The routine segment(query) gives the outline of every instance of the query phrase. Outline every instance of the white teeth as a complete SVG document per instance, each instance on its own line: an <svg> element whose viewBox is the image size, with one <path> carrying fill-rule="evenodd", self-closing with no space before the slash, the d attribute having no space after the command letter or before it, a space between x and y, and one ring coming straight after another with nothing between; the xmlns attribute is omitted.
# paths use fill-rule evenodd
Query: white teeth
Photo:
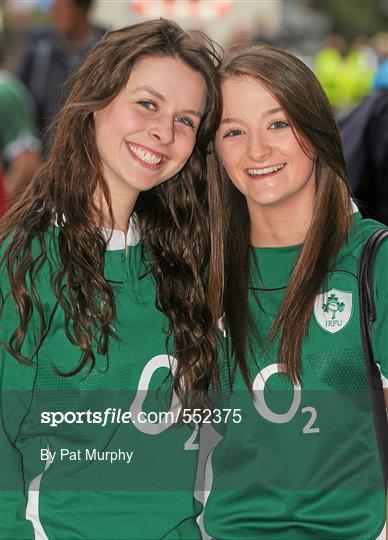
<svg viewBox="0 0 388 540"><path fill-rule="evenodd" d="M160 163L161 159L162 159L161 156L158 156L147 151L139 147L135 146L128 144L130 145L128 145L131 151L140 159L146 163L155 165Z"/></svg>
<svg viewBox="0 0 388 540"><path fill-rule="evenodd" d="M275 172L281 169L286 165L284 164L278 164L273 166L260 169L248 169L248 174L254 176L258 176Z"/></svg>

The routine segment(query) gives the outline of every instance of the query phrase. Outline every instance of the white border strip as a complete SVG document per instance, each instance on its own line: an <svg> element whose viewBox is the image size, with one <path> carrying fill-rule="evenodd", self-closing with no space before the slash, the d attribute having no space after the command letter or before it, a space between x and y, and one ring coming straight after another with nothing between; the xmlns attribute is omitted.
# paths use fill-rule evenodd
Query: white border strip
<svg viewBox="0 0 388 540"><path fill-rule="evenodd" d="M31 481L28 492L28 498L26 510L26 518L32 522L34 528L35 534L35 540L49 540L44 530L40 520L39 513L39 493L41 480L44 473L48 469L52 462L50 455L50 450L48 446L47 448L49 457L47 458L44 470L37 476Z"/></svg>

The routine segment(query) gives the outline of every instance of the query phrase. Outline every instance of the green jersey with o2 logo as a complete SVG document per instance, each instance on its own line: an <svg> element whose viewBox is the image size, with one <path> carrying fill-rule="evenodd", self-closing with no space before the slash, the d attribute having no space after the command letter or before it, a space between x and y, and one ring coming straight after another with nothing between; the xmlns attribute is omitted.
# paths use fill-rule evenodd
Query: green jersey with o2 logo
<svg viewBox="0 0 388 540"><path fill-rule="evenodd" d="M358 268L361 251L367 240L381 225L370 220L363 220L356 214L349 240L342 248L315 302L313 315L302 348L302 371L300 385L293 385L282 373L282 366L277 363L277 344L268 350L262 345L281 304L291 272L300 251L300 246L280 248L257 248L254 254L256 260L252 267L249 300L258 334L255 358L250 359L254 398L249 393L240 375L236 376L231 399L230 408L241 408L242 421L238 424L229 422L223 439L213 451L211 459L213 482L205 509L205 528L210 535L220 540L246 538L279 540L336 539L343 538L375 540L383 529L386 517L386 496L384 492L383 476L361 341L358 289ZM378 318L373 327L373 350L386 384L388 376L388 243L384 242L375 260L374 291Z"/></svg>
<svg viewBox="0 0 388 540"><path fill-rule="evenodd" d="M161 412L168 412L178 400L171 393L171 374L177 361L166 353L167 318L155 307L156 292L154 280L142 256L141 245L133 232L129 245L117 249L117 235L115 231L105 254L104 274L114 291L117 312L112 327L115 337L111 339L108 354L100 354L96 345L96 366L88 373L89 365L73 376L63 377L57 371L68 372L77 367L81 357L80 350L65 333L64 311L55 301L51 284L58 267L58 227L46 234L47 262L36 276L37 288L43 305L47 334L37 348L37 330L39 323L35 312L29 323L22 351L33 361L31 366L22 365L3 349L0 350L1 402L1 487L0 504L2 515L0 534L1 539L25 538L56 539L154 539L200 538L195 518L200 509L193 499L198 450L197 433L187 424L171 428L171 418L157 416ZM1 340L7 341L17 325L14 303L7 298L1 320ZM2 286L6 285L6 275L2 273ZM35 244L34 248L38 254L40 248Z"/></svg>

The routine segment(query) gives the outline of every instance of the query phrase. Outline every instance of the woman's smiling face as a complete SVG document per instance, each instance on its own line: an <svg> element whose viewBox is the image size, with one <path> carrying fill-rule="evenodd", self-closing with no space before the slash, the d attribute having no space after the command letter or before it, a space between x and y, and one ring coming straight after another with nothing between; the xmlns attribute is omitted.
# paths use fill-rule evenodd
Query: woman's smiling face
<svg viewBox="0 0 388 540"><path fill-rule="evenodd" d="M231 180L240 192L246 197L249 212L259 211L267 207L287 209L294 207L297 212L298 205L311 204L315 196L315 182L313 162L301 147L292 129L282 108L274 96L257 80L249 76L235 76L223 82L223 109L222 122L217 134L216 144L219 155Z"/></svg>
<svg viewBox="0 0 388 540"><path fill-rule="evenodd" d="M110 190L124 198L136 199L139 193L152 188L177 174L190 157L195 144L197 130L204 112L206 99L205 83L201 75L177 58L166 56L148 56L136 62L130 74L129 79L124 89L108 106L94 114L96 143L101 160L104 177Z"/></svg>

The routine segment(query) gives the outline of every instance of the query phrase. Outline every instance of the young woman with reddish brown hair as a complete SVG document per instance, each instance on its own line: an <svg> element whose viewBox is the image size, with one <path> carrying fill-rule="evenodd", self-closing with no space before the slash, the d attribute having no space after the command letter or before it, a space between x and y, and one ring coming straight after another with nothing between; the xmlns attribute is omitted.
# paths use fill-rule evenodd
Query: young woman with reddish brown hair
<svg viewBox="0 0 388 540"><path fill-rule="evenodd" d="M377 408L369 390L366 360L361 337L358 289L360 255L367 241L382 224L363 219L351 203L339 133L328 101L314 74L300 60L286 52L264 45L252 45L233 52L222 69L223 113L216 140L224 196L226 249L225 260L224 325L229 346L232 389L230 408L240 409L241 423L229 421L224 437L212 452L213 486L205 508L205 528L217 540L245 538L287 540L350 538L367 539L385 538L386 494L382 465L386 459L381 444L387 428L384 406ZM373 278L377 318L372 331L372 346L384 385L388 387L388 361L386 333L388 321L388 241L378 249Z"/></svg>
<svg viewBox="0 0 388 540"><path fill-rule="evenodd" d="M191 36L172 21L159 20L145 22L109 33L93 48L73 78L70 94L59 116L55 138L49 157L28 189L1 224L1 341L2 511L1 538L144 538L199 538L193 492L198 448L194 427L184 424L171 428L171 421L158 420L158 412L177 412L179 406L202 406L208 385L215 376L216 334L212 304L217 305L217 278L212 269L206 274L216 294L207 301L203 280L208 262L217 258L218 246L209 233L206 211L217 200L216 185L206 183L206 156L221 114L217 67L220 60L212 42L198 32Z"/></svg>

